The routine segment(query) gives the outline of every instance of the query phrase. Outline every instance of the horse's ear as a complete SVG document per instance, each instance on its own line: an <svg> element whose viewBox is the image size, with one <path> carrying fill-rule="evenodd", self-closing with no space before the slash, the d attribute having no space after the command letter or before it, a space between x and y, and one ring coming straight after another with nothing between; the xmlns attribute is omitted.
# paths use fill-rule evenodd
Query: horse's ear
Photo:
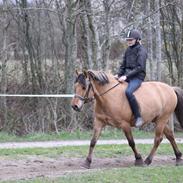
<svg viewBox="0 0 183 183"><path fill-rule="evenodd" d="M76 68L75 72L78 77L79 73L77 69Z"/></svg>
<svg viewBox="0 0 183 183"><path fill-rule="evenodd" d="M89 78L94 79L95 79L95 75L94 71L90 70L87 71Z"/></svg>
<svg viewBox="0 0 183 183"><path fill-rule="evenodd" d="M88 74L87 70L83 70L83 73L86 78L87 78Z"/></svg>

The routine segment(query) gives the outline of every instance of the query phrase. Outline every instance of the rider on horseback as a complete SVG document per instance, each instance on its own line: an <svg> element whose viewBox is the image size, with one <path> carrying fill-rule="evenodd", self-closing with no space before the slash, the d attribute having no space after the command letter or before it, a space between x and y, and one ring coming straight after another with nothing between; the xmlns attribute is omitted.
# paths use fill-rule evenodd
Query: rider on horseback
<svg viewBox="0 0 183 183"><path fill-rule="evenodd" d="M129 31L127 35L126 39L128 46L123 58L123 62L121 64L118 72L116 76L114 77L117 79L121 82L125 81L128 82L128 86L125 92L127 98L129 102L130 106L135 118L135 127L139 127L143 124L143 120L140 113L138 104L135 97L133 93L141 86L141 84L144 80L146 73L146 66L147 52L145 48L141 45L141 35L139 31L134 29L130 31Z"/></svg>

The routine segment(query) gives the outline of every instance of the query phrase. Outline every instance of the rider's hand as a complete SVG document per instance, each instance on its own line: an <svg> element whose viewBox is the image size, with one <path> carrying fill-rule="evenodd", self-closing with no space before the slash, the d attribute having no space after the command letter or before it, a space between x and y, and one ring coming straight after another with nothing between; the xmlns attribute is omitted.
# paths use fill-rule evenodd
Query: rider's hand
<svg viewBox="0 0 183 183"><path fill-rule="evenodd" d="M118 75L115 75L114 77L117 81L119 79Z"/></svg>
<svg viewBox="0 0 183 183"><path fill-rule="evenodd" d="M125 75L123 76L122 76L117 80L120 82L124 82L127 78Z"/></svg>

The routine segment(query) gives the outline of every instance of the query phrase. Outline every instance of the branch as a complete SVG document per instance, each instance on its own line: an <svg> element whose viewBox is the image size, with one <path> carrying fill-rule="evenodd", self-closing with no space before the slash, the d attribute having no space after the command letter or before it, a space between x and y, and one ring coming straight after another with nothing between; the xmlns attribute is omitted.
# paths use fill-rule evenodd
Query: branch
<svg viewBox="0 0 183 183"><path fill-rule="evenodd" d="M29 7L31 8L9 8L6 10L2 10L5 11L18 10L20 11L25 10L25 11L38 10L46 10L53 13L57 14L61 14L56 10L48 8L41 8L31 7L33 8ZM61 9L59 10L61 10L65 9L63 8Z"/></svg>
<svg viewBox="0 0 183 183"><path fill-rule="evenodd" d="M172 2L160 7L160 8L154 11L150 14L143 18L143 21L152 16L162 9L170 5L175 5L176 3L176 1L174 1ZM130 27L135 23L133 22L124 27L120 34L120 36L122 36L126 29Z"/></svg>
<svg viewBox="0 0 183 183"><path fill-rule="evenodd" d="M128 21L132 11L135 1L136 0L133 0L130 10L127 16L127 21Z"/></svg>
<svg viewBox="0 0 183 183"><path fill-rule="evenodd" d="M8 45L7 45L6 49L0 50L0 56L4 54L3 53L9 49L11 48L9 47L13 47L11 46L16 45L16 42L14 42L12 43Z"/></svg>

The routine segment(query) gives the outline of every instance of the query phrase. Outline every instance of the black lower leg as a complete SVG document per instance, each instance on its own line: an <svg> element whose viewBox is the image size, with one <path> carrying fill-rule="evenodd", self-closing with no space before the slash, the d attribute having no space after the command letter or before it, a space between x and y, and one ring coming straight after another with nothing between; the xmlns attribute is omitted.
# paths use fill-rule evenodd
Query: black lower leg
<svg viewBox="0 0 183 183"><path fill-rule="evenodd" d="M137 152L135 145L135 143L133 139L130 139L127 137L129 145L132 149L134 153L136 161L137 160L142 159L141 155Z"/></svg>
<svg viewBox="0 0 183 183"><path fill-rule="evenodd" d="M134 114L135 119L136 119L141 116L139 111L139 107L136 99L134 98L136 97L133 97L129 99L129 103L133 114Z"/></svg>
<svg viewBox="0 0 183 183"><path fill-rule="evenodd" d="M164 133L166 137L170 142L173 148L176 158L177 159L181 159L182 155L182 154L178 148L172 131L167 125L164 130Z"/></svg>

